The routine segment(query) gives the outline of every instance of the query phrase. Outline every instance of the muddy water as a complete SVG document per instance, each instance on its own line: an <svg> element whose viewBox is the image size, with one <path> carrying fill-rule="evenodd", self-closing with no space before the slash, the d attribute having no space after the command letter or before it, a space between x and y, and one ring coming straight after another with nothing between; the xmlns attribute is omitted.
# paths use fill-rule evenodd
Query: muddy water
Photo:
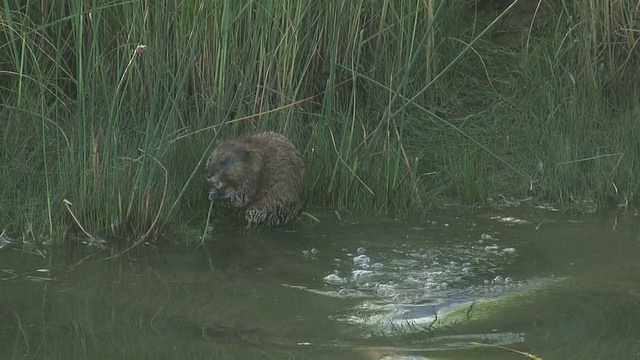
<svg viewBox="0 0 640 360"><path fill-rule="evenodd" d="M145 245L112 260L113 249L102 251L81 244L60 249L13 244L0 249L0 358L109 359L121 358L172 359L522 359L639 359L640 351L640 217L620 212L587 216L567 216L536 209L504 210L474 213L441 212L417 221L397 221L388 217L376 219L323 217L321 225L286 228L262 233L240 234L235 227L217 228L202 246Z"/></svg>

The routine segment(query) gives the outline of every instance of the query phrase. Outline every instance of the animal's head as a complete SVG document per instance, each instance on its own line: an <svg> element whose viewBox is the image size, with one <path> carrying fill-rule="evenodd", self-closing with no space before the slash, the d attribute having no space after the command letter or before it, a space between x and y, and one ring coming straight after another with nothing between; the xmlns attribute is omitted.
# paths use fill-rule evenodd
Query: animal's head
<svg viewBox="0 0 640 360"><path fill-rule="evenodd" d="M211 200L222 199L228 196L228 192L237 189L239 185L248 180L251 175L251 152L240 144L232 142L222 142L216 147L207 160L206 169L206 179L211 184L212 188L210 196Z"/></svg>

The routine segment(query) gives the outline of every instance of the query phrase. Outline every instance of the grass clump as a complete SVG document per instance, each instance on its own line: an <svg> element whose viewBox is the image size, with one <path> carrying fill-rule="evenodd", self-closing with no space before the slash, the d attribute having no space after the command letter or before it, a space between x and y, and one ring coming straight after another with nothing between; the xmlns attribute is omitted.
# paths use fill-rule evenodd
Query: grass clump
<svg viewBox="0 0 640 360"><path fill-rule="evenodd" d="M0 154L0 225L31 236L62 239L71 234L92 237L135 234L142 240L158 234L167 225L202 219L209 208L200 164L217 138L267 128L285 133L300 147L309 165L306 204L370 212L426 209L435 199L456 198L466 202L483 202L487 197L532 195L539 201L566 202L588 199L599 203L633 203L640 176L637 71L640 9L630 0L607 5L564 1L450 2L438 0L409 3L391 0L332 2L299 1L137 2L113 0L56 2L4 2L0 11L0 113L3 150Z"/></svg>

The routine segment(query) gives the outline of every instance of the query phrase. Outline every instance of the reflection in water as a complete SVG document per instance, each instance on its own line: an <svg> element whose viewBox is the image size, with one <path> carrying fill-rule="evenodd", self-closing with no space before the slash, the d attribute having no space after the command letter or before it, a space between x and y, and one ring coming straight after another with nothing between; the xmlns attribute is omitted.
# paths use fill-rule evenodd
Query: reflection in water
<svg viewBox="0 0 640 360"><path fill-rule="evenodd" d="M169 245L141 247L116 260L105 260L110 254L82 246L59 249L23 247L13 242L0 251L0 346L6 358L66 359L75 358L344 359L524 359L527 353L546 359L632 359L640 357L640 269L637 218L613 215L570 219L534 210L522 213L472 214L435 214L427 221L404 223L385 218L356 222L327 220L318 226L288 228L262 233L237 234L236 229L219 228L203 247L187 248Z"/></svg>

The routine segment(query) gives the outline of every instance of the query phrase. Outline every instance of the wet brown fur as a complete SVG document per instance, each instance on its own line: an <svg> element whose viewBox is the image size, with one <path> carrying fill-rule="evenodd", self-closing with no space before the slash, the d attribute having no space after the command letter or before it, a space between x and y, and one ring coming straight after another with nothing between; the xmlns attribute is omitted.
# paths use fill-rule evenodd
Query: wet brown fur
<svg viewBox="0 0 640 360"><path fill-rule="evenodd" d="M301 206L301 199L305 169L305 164L298 151L286 137L280 134L268 131L240 136L220 142L209 156L206 166L206 177L212 188L209 194L210 201L220 201L240 218L248 222L247 227L264 224L269 226L286 224L299 213Z"/></svg>

